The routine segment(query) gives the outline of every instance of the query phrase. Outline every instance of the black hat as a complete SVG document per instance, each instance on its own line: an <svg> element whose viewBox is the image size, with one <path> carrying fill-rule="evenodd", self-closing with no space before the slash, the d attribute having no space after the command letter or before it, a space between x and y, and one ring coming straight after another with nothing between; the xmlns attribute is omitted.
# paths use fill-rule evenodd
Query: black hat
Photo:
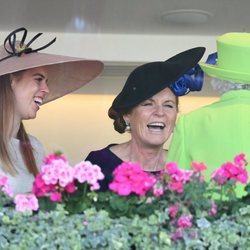
<svg viewBox="0 0 250 250"><path fill-rule="evenodd" d="M205 51L205 47L197 47L185 51L178 54L165 61L152 62L144 64L134 69L129 76L122 90L114 100L112 104L111 109L118 111L135 107L135 106L153 96L162 90L167 87L171 87L172 91L177 95L183 95L187 93L187 92L180 94L174 91L174 87L170 85L174 83L191 69L196 66L198 66L197 64L202 57ZM192 90L190 87L188 91ZM197 89L200 90L201 86ZM191 79L191 76L188 77Z"/></svg>

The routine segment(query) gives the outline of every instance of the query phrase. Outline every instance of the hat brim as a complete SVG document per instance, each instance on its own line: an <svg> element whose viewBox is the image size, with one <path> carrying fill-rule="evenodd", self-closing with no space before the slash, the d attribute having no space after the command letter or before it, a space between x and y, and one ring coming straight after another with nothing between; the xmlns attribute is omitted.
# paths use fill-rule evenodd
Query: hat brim
<svg viewBox="0 0 250 250"><path fill-rule="evenodd" d="M214 65L203 63L199 63L199 64L204 72L208 75L212 77L230 81L234 82L243 83L250 83L250 74L243 73L241 72L237 72L220 68L216 65Z"/></svg>
<svg viewBox="0 0 250 250"><path fill-rule="evenodd" d="M111 108L117 111L126 110L130 109L136 106L142 102L150 98L164 89L168 87L186 73L198 63L202 57L205 51L205 47L197 47L182 52L174 56L163 62L153 62L142 65L136 68L129 76L122 90L113 101ZM162 77L157 77L157 76L156 71L163 75ZM140 81L139 85L136 81ZM136 91L132 90L136 87ZM142 81L146 81L143 84ZM154 74L156 77L153 77ZM135 87L131 86L134 85Z"/></svg>
<svg viewBox="0 0 250 250"><path fill-rule="evenodd" d="M31 53L29 54L25 54L17 58L16 56L8 58L9 59L1 61L0 75L12 73L23 70L39 67L45 66L48 70L48 79L49 93L46 97L43 103L44 104L63 96L76 90L83 86L98 76L102 71L104 66L102 62L95 60L91 60L80 58L65 56L56 55L43 53Z"/></svg>

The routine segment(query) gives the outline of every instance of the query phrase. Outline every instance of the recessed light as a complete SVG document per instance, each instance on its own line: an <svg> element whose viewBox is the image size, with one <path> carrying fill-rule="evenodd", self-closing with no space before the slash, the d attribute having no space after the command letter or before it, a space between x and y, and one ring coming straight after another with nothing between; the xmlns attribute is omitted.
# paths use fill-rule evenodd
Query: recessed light
<svg viewBox="0 0 250 250"><path fill-rule="evenodd" d="M213 15L212 13L206 11L195 9L177 9L175 10L167 11L162 13L159 17L159 21L162 23L167 24L181 24L190 25L204 23L210 19Z"/></svg>

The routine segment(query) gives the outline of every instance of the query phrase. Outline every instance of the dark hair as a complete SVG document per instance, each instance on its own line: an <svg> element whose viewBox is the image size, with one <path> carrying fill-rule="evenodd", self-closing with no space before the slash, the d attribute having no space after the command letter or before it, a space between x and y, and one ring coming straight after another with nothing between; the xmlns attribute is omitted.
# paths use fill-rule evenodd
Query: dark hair
<svg viewBox="0 0 250 250"><path fill-rule="evenodd" d="M132 109L128 110L121 110L118 112L111 107L108 111L108 116L112 119L114 120L113 125L114 125L114 129L118 132L122 134L123 133L125 132L126 124L125 119L124 121L123 115L129 113L129 111Z"/></svg>

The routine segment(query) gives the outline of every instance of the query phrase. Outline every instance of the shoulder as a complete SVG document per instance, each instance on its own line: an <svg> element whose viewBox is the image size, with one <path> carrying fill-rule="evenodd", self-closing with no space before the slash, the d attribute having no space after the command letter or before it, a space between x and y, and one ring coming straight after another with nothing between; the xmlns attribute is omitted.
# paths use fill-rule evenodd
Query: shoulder
<svg viewBox="0 0 250 250"><path fill-rule="evenodd" d="M29 134L28 136L31 144L33 145L31 146L43 147L42 142L41 144L40 140L33 136Z"/></svg>
<svg viewBox="0 0 250 250"><path fill-rule="evenodd" d="M110 147L114 146L116 144L111 144L103 148L98 150L92 151L89 153L85 160L88 161L93 162L91 163L96 164L100 166L104 165L117 164L118 161L120 164L121 160L110 150Z"/></svg>
<svg viewBox="0 0 250 250"><path fill-rule="evenodd" d="M116 144L109 144L109 145L103 148L91 151L89 154L90 155L100 155L104 153L109 152L111 147L118 145Z"/></svg>
<svg viewBox="0 0 250 250"><path fill-rule="evenodd" d="M179 124L180 123L186 121L184 122L192 121L192 122L196 120L197 118L197 120L201 119L205 116L209 115L211 112L213 115L214 111L214 103L207 105L199 108L190 112L183 114L180 115L178 119Z"/></svg>
<svg viewBox="0 0 250 250"><path fill-rule="evenodd" d="M33 136L29 134L28 136L33 149L36 156L37 158L39 154L40 155L42 156L40 157L44 157L45 155L45 150L43 145L40 141L40 140Z"/></svg>

